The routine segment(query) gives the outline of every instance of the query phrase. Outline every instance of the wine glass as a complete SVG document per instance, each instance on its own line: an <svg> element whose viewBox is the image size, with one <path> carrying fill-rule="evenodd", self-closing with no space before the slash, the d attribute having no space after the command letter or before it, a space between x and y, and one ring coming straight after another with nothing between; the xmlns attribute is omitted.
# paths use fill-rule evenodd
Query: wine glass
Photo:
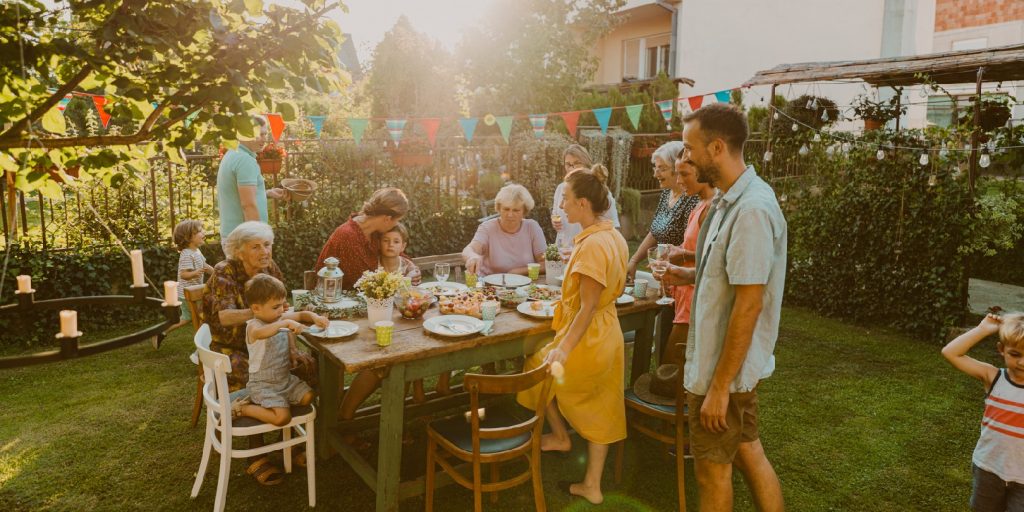
<svg viewBox="0 0 1024 512"><path fill-rule="evenodd" d="M446 282L450 274L450 263L436 263L434 267L434 276L438 281L442 282Z"/></svg>
<svg viewBox="0 0 1024 512"><path fill-rule="evenodd" d="M657 280L661 282L660 289L660 298L655 302L660 305L674 304L674 298L665 296L665 283L661 281L667 269L668 263L668 255L670 247L668 244L659 244L653 247L648 250L648 259L652 273Z"/></svg>
<svg viewBox="0 0 1024 512"><path fill-rule="evenodd" d="M572 240L559 234L556 240L556 244L563 264L567 264L572 254L573 244Z"/></svg>

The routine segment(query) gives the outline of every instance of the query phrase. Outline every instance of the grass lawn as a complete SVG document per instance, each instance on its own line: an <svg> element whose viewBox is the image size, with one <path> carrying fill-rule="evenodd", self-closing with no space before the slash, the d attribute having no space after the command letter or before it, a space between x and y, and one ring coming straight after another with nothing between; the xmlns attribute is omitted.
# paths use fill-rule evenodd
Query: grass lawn
<svg viewBox="0 0 1024 512"><path fill-rule="evenodd" d="M970 491L970 456L978 434L983 389L942 361L937 345L910 340L890 332L846 325L799 309L785 308L778 348L776 374L761 385L761 437L782 481L788 509L799 511L838 510L848 511L965 510ZM188 498L201 453L203 429L188 427L196 373L187 356L192 351L190 328L172 334L159 351L144 344L80 360L0 372L0 510L199 510L212 508L216 474L216 455L198 499ZM624 483L613 486L611 459L606 469L606 505L592 508L568 500L556 487L557 480L582 478L585 448L577 438L571 458L543 458L547 504L553 510L671 510L676 502L673 463L657 444L633 434L628 442ZM235 462L228 492L229 510L304 510L306 475L301 469L278 488L261 488L243 473L243 462ZM318 510L373 510L374 495L338 457L317 464ZM484 507L494 511L533 510L529 485L502 493L499 504ZM437 493L437 503L447 510L471 510L471 492L450 485ZM406 427L417 434L405 450L407 470L417 471L423 458L421 419ZM753 510L747 491L737 479L737 510ZM687 463L690 509L696 509L696 491L691 465ZM422 510L422 499L402 501L402 510ZM994 348L982 351L994 363Z"/></svg>

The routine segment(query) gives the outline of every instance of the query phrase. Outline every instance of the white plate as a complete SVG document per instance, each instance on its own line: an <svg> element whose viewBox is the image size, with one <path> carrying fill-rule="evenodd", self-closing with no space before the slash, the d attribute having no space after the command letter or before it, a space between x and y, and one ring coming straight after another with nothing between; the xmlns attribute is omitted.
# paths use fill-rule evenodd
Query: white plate
<svg viewBox="0 0 1024 512"><path fill-rule="evenodd" d="M308 330L311 334L322 337L329 338L338 338L348 336L356 333L359 329L355 323L339 320L334 320L330 322L326 331L316 326L310 327Z"/></svg>
<svg viewBox="0 0 1024 512"><path fill-rule="evenodd" d="M439 315L425 320L423 324L424 329L429 332L438 335L448 337L459 337L474 334L479 332L483 329L484 325L483 321L474 317L463 315Z"/></svg>
<svg viewBox="0 0 1024 512"><path fill-rule="evenodd" d="M529 285L520 287L516 289L517 294L521 296L527 296L529 300L541 300L529 297L529 292L530 286L535 286L539 289L543 289L552 290L558 292L558 297L553 299L547 299L550 300L559 300L561 293L561 288L559 287L542 284L535 285Z"/></svg>
<svg viewBox="0 0 1024 512"><path fill-rule="evenodd" d="M327 309L338 310L347 309L359 306L359 302L355 300L347 298L343 298L337 302L331 303L321 302L321 306Z"/></svg>
<svg viewBox="0 0 1024 512"><path fill-rule="evenodd" d="M637 300L632 295L624 294L616 299L616 305L625 305L634 303Z"/></svg>
<svg viewBox="0 0 1024 512"><path fill-rule="evenodd" d="M554 301L537 301L535 302L523 302L517 306L517 311L528 316L545 319L553 318L554 312ZM533 304L543 304L544 308L538 311L531 308Z"/></svg>
<svg viewBox="0 0 1024 512"><path fill-rule="evenodd" d="M531 284L533 281L526 276L515 274L507 274L495 274L489 275L483 278L483 281L494 286L515 287L517 288Z"/></svg>
<svg viewBox="0 0 1024 512"><path fill-rule="evenodd" d="M437 290L432 290L436 296L453 296L461 292L466 291L469 289L465 284L454 282L427 282L419 285L419 287L428 289L437 287Z"/></svg>

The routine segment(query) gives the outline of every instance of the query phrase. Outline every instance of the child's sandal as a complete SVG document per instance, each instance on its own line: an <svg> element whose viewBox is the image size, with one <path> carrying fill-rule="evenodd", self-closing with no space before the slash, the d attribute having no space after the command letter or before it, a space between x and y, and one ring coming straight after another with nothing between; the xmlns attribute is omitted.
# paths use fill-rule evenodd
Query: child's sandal
<svg viewBox="0 0 1024 512"><path fill-rule="evenodd" d="M283 471L271 463L269 457L264 456L251 464L246 470L246 474L251 475L260 484L264 486L273 486L278 485L283 482L284 476Z"/></svg>

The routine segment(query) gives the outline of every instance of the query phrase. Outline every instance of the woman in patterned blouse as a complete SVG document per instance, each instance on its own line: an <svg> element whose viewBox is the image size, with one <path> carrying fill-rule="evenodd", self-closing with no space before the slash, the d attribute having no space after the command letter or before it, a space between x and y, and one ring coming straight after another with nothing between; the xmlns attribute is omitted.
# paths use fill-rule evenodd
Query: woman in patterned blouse
<svg viewBox="0 0 1024 512"><path fill-rule="evenodd" d="M635 276L637 265L646 259L648 250L658 244L681 245L690 213L700 199L696 196L686 196L683 186L677 182L674 167L675 162L682 152L684 144L680 141L670 141L657 149L652 156L652 163L654 167L654 178L659 181L659 186L663 189L648 234L628 262L627 273L627 282L631 282Z"/></svg>
<svg viewBox="0 0 1024 512"><path fill-rule="evenodd" d="M376 191L357 214L353 215L333 232L325 244L313 269L317 271L324 266L324 261L329 257L335 257L340 261L339 267L344 273L342 284L344 290L351 290L364 271L377 269L379 261L380 236L394 228L409 209L409 203L404 193L398 188L385 188Z"/></svg>

